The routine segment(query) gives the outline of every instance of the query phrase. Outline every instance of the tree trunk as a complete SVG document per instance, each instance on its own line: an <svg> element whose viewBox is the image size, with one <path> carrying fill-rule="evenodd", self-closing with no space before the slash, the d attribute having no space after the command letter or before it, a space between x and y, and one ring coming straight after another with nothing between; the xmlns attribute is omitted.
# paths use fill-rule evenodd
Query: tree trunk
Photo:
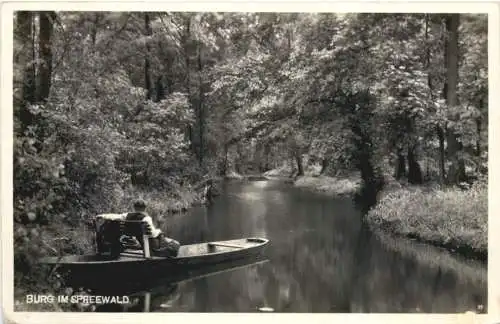
<svg viewBox="0 0 500 324"><path fill-rule="evenodd" d="M320 171L320 175L323 175L326 171L328 167L329 164L328 159L324 158L323 157L321 165L322 167Z"/></svg>
<svg viewBox="0 0 500 324"><path fill-rule="evenodd" d="M269 161L269 156L271 151L271 147L269 143L265 143L267 144L264 144L263 159L264 159L263 172L266 172L270 170L271 169Z"/></svg>
<svg viewBox="0 0 500 324"><path fill-rule="evenodd" d="M100 13L96 13L94 14L94 18L93 25L91 31L91 40L93 48L94 51L95 49L97 34L98 26L100 18Z"/></svg>
<svg viewBox="0 0 500 324"><path fill-rule="evenodd" d="M158 76L156 82L155 89L156 87L156 95L155 102L159 102L165 98L165 93L162 81L162 77L160 76Z"/></svg>
<svg viewBox="0 0 500 324"><path fill-rule="evenodd" d="M290 174L289 177L294 177L295 171L295 164L294 157L295 156L291 155L289 157L290 170Z"/></svg>
<svg viewBox="0 0 500 324"><path fill-rule="evenodd" d="M144 70L145 82L145 86L147 94L147 98L148 100L152 98L152 88L150 72L150 51L149 38L152 34L152 31L150 21L150 17L148 13L144 13L145 32L146 40L146 48Z"/></svg>
<svg viewBox="0 0 500 324"><path fill-rule="evenodd" d="M16 63L22 67L23 74L20 79L22 86L21 102L16 111L21 125L21 131L26 130L28 126L32 125L34 116L28 109L27 106L35 101L35 66L33 62L35 62L35 52L33 26L33 13L28 11L20 11L17 13L16 28L16 35L19 40L21 48L23 49L19 56L15 57Z"/></svg>
<svg viewBox="0 0 500 324"><path fill-rule="evenodd" d="M172 67L173 64L172 59L170 56L170 53L167 53L167 56L164 61L165 61L166 69L165 82L166 88L165 95L167 95L173 93L173 84L174 86Z"/></svg>
<svg viewBox="0 0 500 324"><path fill-rule="evenodd" d="M476 144L476 148L475 152L477 157L480 157L481 155L481 140L482 124L482 120L481 116L480 116L476 118L476 129L477 135ZM480 108L483 107L484 102L482 97L479 101L479 106Z"/></svg>
<svg viewBox="0 0 500 324"><path fill-rule="evenodd" d="M224 146L224 153L223 162L221 170L221 174L219 175L223 176L227 175L228 163L228 159L229 145L226 143Z"/></svg>
<svg viewBox="0 0 500 324"><path fill-rule="evenodd" d="M458 38L459 18L459 14L450 14L446 16L446 28L448 35L445 52L446 76L446 97L448 109L454 110L459 104L458 99L457 87L458 83ZM462 149L462 145L459 141L458 135L452 129L448 129L446 136L448 147L448 154L451 164L448 173L448 182L455 184L465 180L465 168L463 159L460 156ZM458 120L458 116L456 114L452 114L452 120Z"/></svg>
<svg viewBox="0 0 500 324"><path fill-rule="evenodd" d="M360 191L355 196L355 201L358 206L360 206L362 213L365 214L377 203L377 196L384 184L383 176L377 175L379 174L373 165L371 159L372 152L365 150L359 153L357 166L361 173L361 177L363 181L363 184Z"/></svg>
<svg viewBox="0 0 500 324"><path fill-rule="evenodd" d="M39 57L40 61L38 69L37 93L36 100L38 103L42 103L46 101L50 92L52 68L52 48L51 39L53 28L53 22L56 16L54 11L49 11L45 12L40 12L39 17L39 27L40 25L39 34Z"/></svg>
<svg viewBox="0 0 500 324"><path fill-rule="evenodd" d="M185 76L185 86L188 100L192 102L191 85L190 68L191 70L190 51L190 41L191 19L191 15L185 18L184 24L185 30L182 37L182 41L184 53L184 60L186 73ZM187 126L187 134L190 145L191 150L196 157L198 154L197 146L195 142L194 130L191 124Z"/></svg>
<svg viewBox="0 0 500 324"><path fill-rule="evenodd" d="M432 83L432 79L430 71L430 63L431 55L430 48L428 43L429 37L428 30L429 32L429 14L425 14L425 37L426 45L425 66L427 70L427 80L431 101L434 102L434 87ZM442 128L439 122L436 126L436 132L438 137L439 145L439 172L440 182L444 183L446 179L445 164L445 156L444 137L444 133ZM447 56L445 50L445 62ZM445 98L445 89L443 92Z"/></svg>
<svg viewBox="0 0 500 324"><path fill-rule="evenodd" d="M385 183L383 175L380 169L374 165L373 158L374 160L375 150L372 139L373 129L375 127L373 123L373 108L371 95L366 91L348 95L348 99L345 105L350 120L349 125L354 136L353 141L355 149L354 157L356 161L356 168L360 171L363 184L362 185L360 191L355 194L355 203L360 207L363 214L366 214L372 207L376 205L378 193L381 191ZM357 105L361 105L362 109L356 109Z"/></svg>
<svg viewBox="0 0 500 324"><path fill-rule="evenodd" d="M437 124L436 129L437 133L439 142L439 166L440 180L442 184L446 181L445 160L445 148L444 144L445 144L444 132L441 126Z"/></svg>
<svg viewBox="0 0 500 324"><path fill-rule="evenodd" d="M200 166L203 162L204 154L205 147L204 149L204 130L205 122L204 117L205 119L204 112L204 94L202 73L203 67L202 63L201 50L201 45L199 42L197 48L198 53L197 57L198 77L199 86L198 101L197 114L198 112L198 129L199 135L198 133L199 140L198 138L199 144L199 158Z"/></svg>
<svg viewBox="0 0 500 324"><path fill-rule="evenodd" d="M100 13L95 13L94 16L93 25L91 31L91 45L92 43L91 51L91 55L95 55L96 51L96 43L98 31L98 26L100 18ZM99 78L94 78L93 82L92 80L94 91L94 96L97 102L99 100L100 94L101 92L99 82Z"/></svg>
<svg viewBox="0 0 500 324"><path fill-rule="evenodd" d="M423 180L422 173L420 165L416 159L415 154L415 148L413 147L409 147L407 156L408 160L408 182L412 184L422 184Z"/></svg>
<svg viewBox="0 0 500 324"><path fill-rule="evenodd" d="M163 67L164 65L162 81L163 97L162 99L173 92L173 82L172 63L172 56L170 52L165 47L162 40L158 40L158 47L160 54L163 58ZM163 21L161 15L159 19Z"/></svg>
<svg viewBox="0 0 500 324"><path fill-rule="evenodd" d="M301 154L298 152L296 152L295 155L295 160L297 164L297 169L298 171L296 176L303 176L304 174L303 163Z"/></svg>
<svg viewBox="0 0 500 324"><path fill-rule="evenodd" d="M236 173L241 174L242 172L242 168L243 152L242 152L243 150L241 146L242 145L241 142L238 142L236 146L237 157L236 158L235 165L235 169Z"/></svg>
<svg viewBox="0 0 500 324"><path fill-rule="evenodd" d="M395 179L398 180L399 180L407 175L406 168L406 160L402 150L398 150L397 157L397 162L395 172Z"/></svg>

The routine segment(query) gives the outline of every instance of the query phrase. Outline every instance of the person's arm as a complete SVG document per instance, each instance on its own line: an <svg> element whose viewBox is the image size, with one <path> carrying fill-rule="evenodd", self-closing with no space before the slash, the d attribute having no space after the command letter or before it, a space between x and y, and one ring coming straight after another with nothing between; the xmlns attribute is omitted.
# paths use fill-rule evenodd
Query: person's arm
<svg viewBox="0 0 500 324"><path fill-rule="evenodd" d="M142 221L146 222L151 229L152 235L150 236L154 237L157 237L162 231L154 226L152 218L150 216L145 216L142 220Z"/></svg>
<svg viewBox="0 0 500 324"><path fill-rule="evenodd" d="M99 214L94 217L98 220L100 219L113 220L124 220L126 217L127 213L119 214L115 214L109 213L107 214Z"/></svg>

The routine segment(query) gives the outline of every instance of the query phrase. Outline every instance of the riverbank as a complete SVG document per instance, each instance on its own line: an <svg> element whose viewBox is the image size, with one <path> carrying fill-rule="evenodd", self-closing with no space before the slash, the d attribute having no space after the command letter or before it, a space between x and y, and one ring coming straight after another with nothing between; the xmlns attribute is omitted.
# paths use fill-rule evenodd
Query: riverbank
<svg viewBox="0 0 500 324"><path fill-rule="evenodd" d="M320 170L321 168L315 165L307 166L306 175L294 178L293 176L295 170L284 164L283 166L266 172L262 175L269 178L274 178L289 179L286 181L292 183L295 187L304 189L318 193L336 196L352 196L361 188L361 179L358 172L353 172L347 175L335 177L320 175Z"/></svg>
<svg viewBox="0 0 500 324"><path fill-rule="evenodd" d="M256 181L260 181L269 180L269 177L266 176L261 174L253 174L243 175L233 171L231 172L230 172L224 176L224 180L239 180Z"/></svg>
<svg viewBox="0 0 500 324"><path fill-rule="evenodd" d="M179 187L167 192L155 190L150 191L136 190L138 191L133 190L127 193L124 203L129 205L131 201L139 198L145 200L147 203L147 211L154 219L166 214L167 213L176 213L183 212L196 205L202 204L204 200L203 194L203 190L198 188L184 187Z"/></svg>
<svg viewBox="0 0 500 324"><path fill-rule="evenodd" d="M55 277L48 278L50 270L37 263L40 257L73 254L87 254L95 252L94 235L93 229L87 224L89 219L99 213L121 213L131 210L133 201L137 199L144 199L147 204L147 211L158 224L162 224L170 214L183 212L194 206L204 203L203 191L191 186L178 186L167 191L147 190L132 187L122 188L114 191L111 204L92 209L81 209L75 208L66 212L64 217L54 215L49 223L45 225L33 223L24 224L16 222L14 225L15 271L14 293L16 302L16 310L21 311L25 309L40 311L60 311L60 305L53 304L33 305L28 306L23 302L26 295L44 292L48 294L55 294L62 293L58 290L64 285Z"/></svg>
<svg viewBox="0 0 500 324"><path fill-rule="evenodd" d="M294 183L294 187L312 190L316 192L336 196L350 196L354 194L360 188L361 184L361 180L357 175L352 175L344 178L323 176L303 176L296 179Z"/></svg>
<svg viewBox="0 0 500 324"><path fill-rule="evenodd" d="M28 224L15 223L14 230L14 238L16 242L16 252L29 255L68 253L88 253L93 250L92 235L92 230L88 225L88 221L97 214L106 213L122 213L132 210L132 202L140 198L146 201L148 214L155 220L161 220L170 214L183 212L194 206L204 203L203 191L187 186L183 187L179 186L168 191L150 190L139 189L131 187L115 191L116 196L111 199L112 205L92 209L76 209L67 211L65 217L52 217L48 224L42 225L34 223Z"/></svg>
<svg viewBox="0 0 500 324"><path fill-rule="evenodd" d="M456 188L444 188L425 186L402 185L394 181L390 181L379 195L378 203L366 216L365 220L371 229L381 231L395 235L410 238L455 252L468 257L487 261L488 223L487 182L479 182L467 190ZM297 178L293 186L334 196L353 196L361 185L360 177L352 176L341 178L322 176L305 176Z"/></svg>
<svg viewBox="0 0 500 324"><path fill-rule="evenodd" d="M412 186L403 188L384 194L378 203L366 216L366 220L371 228L410 238L444 248L466 256L487 261L488 223L488 206L487 183L480 182L474 185L465 191L458 188L447 188L443 189Z"/></svg>

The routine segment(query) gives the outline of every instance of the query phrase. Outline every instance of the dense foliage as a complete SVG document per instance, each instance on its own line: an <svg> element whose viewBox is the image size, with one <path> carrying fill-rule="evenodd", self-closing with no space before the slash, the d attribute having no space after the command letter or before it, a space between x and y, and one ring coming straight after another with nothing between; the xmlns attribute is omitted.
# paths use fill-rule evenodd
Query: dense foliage
<svg viewBox="0 0 500 324"><path fill-rule="evenodd" d="M17 12L15 16L14 51L14 109L15 142L14 152L15 234L17 255L24 255L27 246L48 246L44 253L54 249L50 238L40 237L39 227L63 223L74 227L95 213L123 209L131 197L154 191L158 200L195 202L185 194L206 178L237 173L263 172L289 165L299 177L309 165L320 165L322 174L331 175L358 170L364 183L360 195L370 208L375 203L378 192L391 177L417 184L429 181L452 185L482 177L487 173L487 126L488 122L487 79L487 19L486 15L429 14L332 14L112 12ZM17 270L25 272L29 265L25 259Z"/></svg>

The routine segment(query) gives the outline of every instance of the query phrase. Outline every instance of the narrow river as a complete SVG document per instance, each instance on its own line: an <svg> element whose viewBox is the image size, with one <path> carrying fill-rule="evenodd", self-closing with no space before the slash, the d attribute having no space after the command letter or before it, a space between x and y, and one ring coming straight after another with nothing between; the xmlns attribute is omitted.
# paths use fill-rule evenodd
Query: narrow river
<svg viewBox="0 0 500 324"><path fill-rule="evenodd" d="M138 304L127 311L175 312L254 312L258 311L295 312L416 312L451 313L486 308L487 288L487 266L477 262L463 260L439 249L405 240L372 234L362 226L361 218L349 199L337 199L303 191L278 180L247 182L230 181L224 184L223 192L210 207L197 207L186 213L166 217L162 224L168 235L186 244L253 236L267 237L271 242L266 252L267 261L197 279L157 288L135 295Z"/></svg>

